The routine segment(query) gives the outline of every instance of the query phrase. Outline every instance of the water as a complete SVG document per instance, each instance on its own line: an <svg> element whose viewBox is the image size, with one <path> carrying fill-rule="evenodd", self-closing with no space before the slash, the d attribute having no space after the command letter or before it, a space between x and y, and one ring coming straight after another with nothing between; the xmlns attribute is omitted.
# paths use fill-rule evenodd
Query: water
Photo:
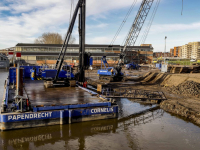
<svg viewBox="0 0 200 150"><path fill-rule="evenodd" d="M73 149L88 150L92 149L115 150L129 150L142 149L153 150L157 149L168 150L175 150L179 149L184 150L195 150L200 148L200 129L198 126L169 114L160 109L154 110L153 112L149 112L143 115L139 115L134 117L126 117L135 112L151 108L151 106L146 106L134 103L124 98L117 102L119 106L119 119L104 120L89 122L78 123L69 125L62 125L42 127L27 129L16 130L0 132L0 150L48 150L60 150ZM0 70L0 97L2 97L2 93L4 80L8 75L5 71ZM83 96L88 94L84 93Z"/></svg>

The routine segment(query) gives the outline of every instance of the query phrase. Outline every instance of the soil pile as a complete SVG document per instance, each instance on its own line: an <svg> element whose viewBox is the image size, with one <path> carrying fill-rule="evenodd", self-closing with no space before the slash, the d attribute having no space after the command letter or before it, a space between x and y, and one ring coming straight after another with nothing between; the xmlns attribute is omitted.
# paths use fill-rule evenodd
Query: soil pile
<svg viewBox="0 0 200 150"><path fill-rule="evenodd" d="M167 89L168 91L175 94L182 94L186 96L194 96L198 98L200 98L200 83L197 83L193 81L185 81L187 82L182 82L184 83L177 85L179 86L175 86L167 87Z"/></svg>

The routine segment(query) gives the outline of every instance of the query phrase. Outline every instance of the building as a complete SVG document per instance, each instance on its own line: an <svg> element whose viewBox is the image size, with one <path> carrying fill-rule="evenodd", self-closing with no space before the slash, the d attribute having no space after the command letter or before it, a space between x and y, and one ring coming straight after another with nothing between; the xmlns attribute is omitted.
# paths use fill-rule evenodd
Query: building
<svg viewBox="0 0 200 150"><path fill-rule="evenodd" d="M171 48L170 51L171 57L181 57L182 53L182 46L176 46L178 47Z"/></svg>
<svg viewBox="0 0 200 150"><path fill-rule="evenodd" d="M153 55L154 58L167 57L172 57L171 52L165 52L167 53L159 52L154 52Z"/></svg>
<svg viewBox="0 0 200 150"><path fill-rule="evenodd" d="M182 46L181 58L188 59L192 58L191 57L192 46L191 43L187 44Z"/></svg>
<svg viewBox="0 0 200 150"><path fill-rule="evenodd" d="M3 54L7 56L9 53L10 52L14 52L14 49L16 48L13 47L9 48L0 50L0 54Z"/></svg>
<svg viewBox="0 0 200 150"><path fill-rule="evenodd" d="M148 46L152 47L152 44L142 44L139 46Z"/></svg>
<svg viewBox="0 0 200 150"><path fill-rule="evenodd" d="M200 59L200 42L190 42L187 44L182 46L182 50L181 57L187 59Z"/></svg>
<svg viewBox="0 0 200 150"><path fill-rule="evenodd" d="M189 43L191 46L191 59L200 59L200 42L191 42Z"/></svg>
<svg viewBox="0 0 200 150"><path fill-rule="evenodd" d="M174 47L173 53L173 57L180 57L181 55L181 51L182 47L180 46L176 46L178 47Z"/></svg>
<svg viewBox="0 0 200 150"><path fill-rule="evenodd" d="M179 57L185 59L200 59L200 42L189 42L189 43L182 46L178 46L171 49L170 48L170 52L173 56L171 57Z"/></svg>
<svg viewBox="0 0 200 150"><path fill-rule="evenodd" d="M15 48L15 53L20 51L21 55L21 59L23 59L29 63L34 64L55 64L62 47L62 44L32 44L18 43ZM97 64L102 62L101 61L102 56L106 55L108 63L113 64L117 62L119 58L119 54L120 54L123 48L122 46L118 45L114 45L111 47L108 45L92 45L86 44L86 52L90 52L91 53L94 60L94 64L97 63ZM125 61L127 63L131 61L136 61L141 60L138 62L146 62L151 63L153 59L153 47L151 46L129 46L131 47L127 47L127 49ZM71 44L73 45L69 45L67 51L65 55L65 62L78 64L79 60L79 45L77 44ZM137 56L139 50L140 54L138 55Z"/></svg>
<svg viewBox="0 0 200 150"><path fill-rule="evenodd" d="M135 46L127 47L127 51L125 53L126 57L125 58L125 63L128 63L133 61L133 62L141 64L139 63L148 63L148 64L152 63L153 59L153 48L151 44L147 44L150 46ZM123 50L123 48L121 45L121 50Z"/></svg>
<svg viewBox="0 0 200 150"><path fill-rule="evenodd" d="M170 51L171 56L173 57L174 55L174 48L171 48Z"/></svg>

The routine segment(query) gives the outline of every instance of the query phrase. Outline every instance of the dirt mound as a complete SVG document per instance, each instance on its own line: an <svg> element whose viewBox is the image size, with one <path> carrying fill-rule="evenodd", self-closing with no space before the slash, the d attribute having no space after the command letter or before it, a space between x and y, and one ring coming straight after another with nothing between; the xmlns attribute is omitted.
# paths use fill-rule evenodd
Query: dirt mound
<svg viewBox="0 0 200 150"><path fill-rule="evenodd" d="M196 96L194 97L200 98L200 83L199 83L192 81L187 81L183 82L184 83L177 85L179 86L175 86L167 87L167 90L172 93L177 94L182 94L186 96Z"/></svg>

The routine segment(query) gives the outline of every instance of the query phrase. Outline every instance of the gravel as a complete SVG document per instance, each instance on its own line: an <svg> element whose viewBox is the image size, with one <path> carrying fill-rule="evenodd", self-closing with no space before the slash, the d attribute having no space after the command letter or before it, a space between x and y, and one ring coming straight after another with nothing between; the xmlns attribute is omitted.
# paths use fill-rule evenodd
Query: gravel
<svg viewBox="0 0 200 150"><path fill-rule="evenodd" d="M187 81L177 86L167 87L167 90L172 93L177 94L179 94L187 96L194 96L198 98L200 98L200 83L197 83L193 81Z"/></svg>

